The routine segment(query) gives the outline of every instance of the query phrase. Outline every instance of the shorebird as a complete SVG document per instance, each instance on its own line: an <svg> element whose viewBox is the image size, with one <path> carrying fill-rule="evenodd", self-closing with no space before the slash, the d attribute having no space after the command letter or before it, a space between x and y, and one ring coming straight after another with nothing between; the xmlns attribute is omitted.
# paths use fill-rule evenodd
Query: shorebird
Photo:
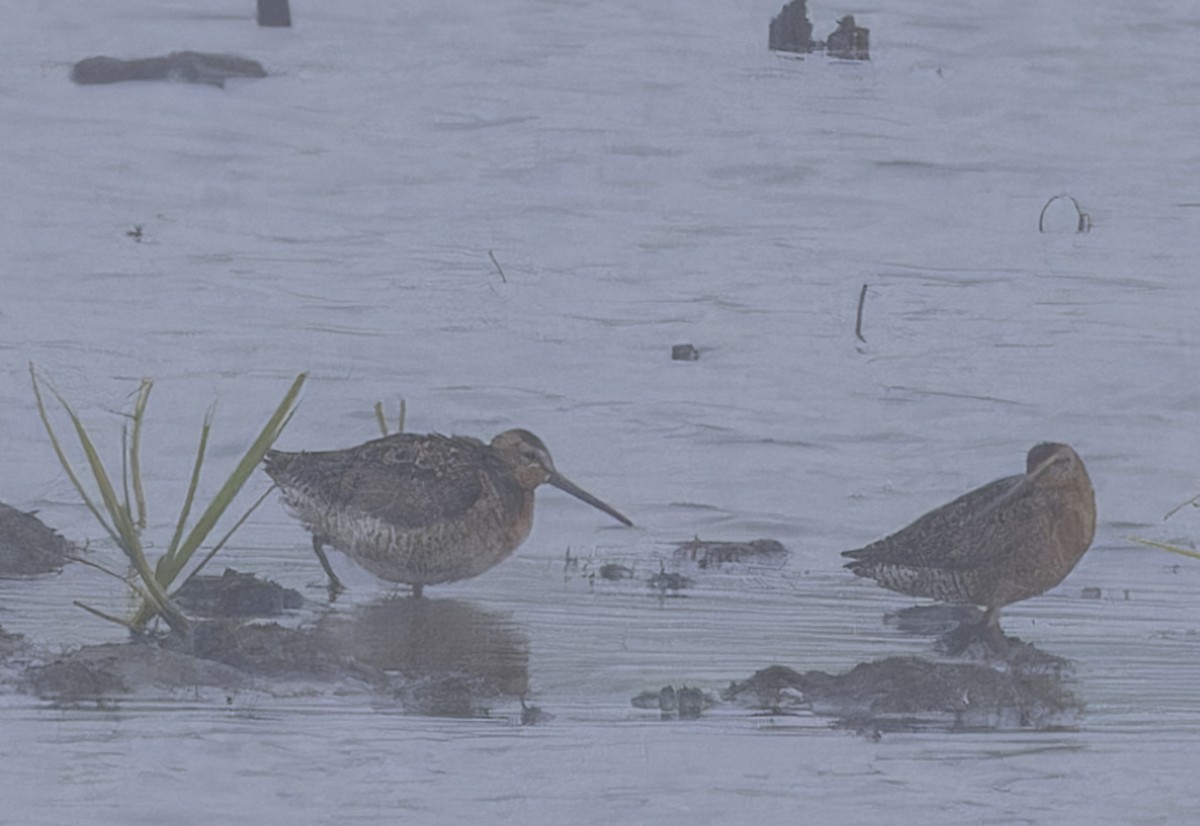
<svg viewBox="0 0 1200 826"><path fill-rule="evenodd" d="M859 549L842 553L853 560L845 566L858 576L873 578L883 586L902 593L951 603L970 604L985 607L980 628L994 639L999 633L998 616L1001 607L1042 593L1060 583L1074 567L1093 541L1096 519L1093 488L1082 461L1070 445L1044 442L1027 452L1026 473L998 479L928 513L900 531Z"/></svg>
<svg viewBox="0 0 1200 826"><path fill-rule="evenodd" d="M488 445L474 438L399 433L343 450L292 453L270 450L265 459L265 470L282 491L284 502L312 533L313 546L335 593L343 588L323 552L324 544L344 552L360 565L382 579L411 585L415 596L420 596L424 586L461 580L481 574L507 558L529 534L533 520L534 489L546 482L607 513L624 525L633 525L625 516L565 478L556 469L544 443L527 430L515 429L498 434Z"/></svg>

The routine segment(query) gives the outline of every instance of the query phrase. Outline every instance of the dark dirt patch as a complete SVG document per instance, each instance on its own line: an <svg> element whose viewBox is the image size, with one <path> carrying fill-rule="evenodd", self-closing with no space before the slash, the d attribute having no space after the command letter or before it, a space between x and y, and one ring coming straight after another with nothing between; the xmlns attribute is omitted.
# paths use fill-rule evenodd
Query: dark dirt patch
<svg viewBox="0 0 1200 826"><path fill-rule="evenodd" d="M840 675L817 671L801 673L782 666L772 666L739 683L732 684L722 695L725 700L757 709L786 713L803 709L836 718L840 724L864 731L937 730L1051 729L1070 724L1083 708L1082 702L1057 679L1052 676L997 669L973 663L941 663L918 657L893 657L860 664Z"/></svg>
<svg viewBox="0 0 1200 826"><path fill-rule="evenodd" d="M43 523L32 513L23 512L0 502L0 576L23 576L47 573L60 570L67 561L67 556L75 550L75 546Z"/></svg>
<svg viewBox="0 0 1200 826"><path fill-rule="evenodd" d="M173 597L182 609L196 616L228 618L272 617L303 607L304 599L300 593L254 575L227 568L221 576L194 576Z"/></svg>
<svg viewBox="0 0 1200 826"><path fill-rule="evenodd" d="M201 688L212 688L233 694L244 689L282 696L310 695L315 691L364 692L418 714L459 717L485 717L496 704L521 702L528 691L528 641L507 617L456 601L404 598L364 606L349 614L326 616L311 629L219 619L195 623L187 636L141 637L127 643L87 646L25 670L16 687L60 705L73 706L86 702L108 705L129 697L159 698Z"/></svg>

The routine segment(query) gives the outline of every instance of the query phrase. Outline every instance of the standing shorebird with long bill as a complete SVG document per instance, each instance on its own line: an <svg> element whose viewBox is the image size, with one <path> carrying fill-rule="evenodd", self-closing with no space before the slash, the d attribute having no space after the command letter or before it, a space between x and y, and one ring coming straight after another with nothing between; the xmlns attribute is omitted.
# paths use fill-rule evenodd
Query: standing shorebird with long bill
<svg viewBox="0 0 1200 826"><path fill-rule="evenodd" d="M853 560L846 565L855 575L873 578L883 586L902 593L952 603L970 604L985 607L981 628L994 639L999 636L998 615L1002 606L1040 594L1060 583L1088 549L1094 536L1096 517L1093 488L1082 461L1070 445L1044 442L1028 451L1025 473L996 480L928 513L900 531L860 549L843 552Z"/></svg>
<svg viewBox="0 0 1200 826"><path fill-rule="evenodd" d="M488 444L472 438L401 433L377 439L349 449L319 452L268 452L264 469L281 489L286 506L312 531L312 543L335 593L343 588L322 550L325 544L340 550L381 579L412 585L414 596L420 596L424 587L478 576L507 558L527 538L532 526L535 489L545 482L574 496L629 526L631 520L559 474L543 441L524 429L501 432Z"/></svg>

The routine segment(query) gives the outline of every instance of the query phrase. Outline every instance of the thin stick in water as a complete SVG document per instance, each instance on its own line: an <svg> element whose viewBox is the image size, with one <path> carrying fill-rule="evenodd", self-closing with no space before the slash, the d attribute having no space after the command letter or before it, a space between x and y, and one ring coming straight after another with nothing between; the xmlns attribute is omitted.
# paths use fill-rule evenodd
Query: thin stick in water
<svg viewBox="0 0 1200 826"><path fill-rule="evenodd" d="M1176 513L1189 505L1200 507L1200 494L1180 504L1173 508L1163 517L1164 522Z"/></svg>
<svg viewBox="0 0 1200 826"><path fill-rule="evenodd" d="M489 250L488 254L490 258L500 275L503 283L508 283L504 272L496 258L491 250Z"/></svg>
<svg viewBox="0 0 1200 826"><path fill-rule="evenodd" d="M388 430L384 410L384 406L382 401L377 401L374 407L377 423L380 429L382 436L386 437L388 434Z"/></svg>
<svg viewBox="0 0 1200 826"><path fill-rule="evenodd" d="M863 313L866 294L868 289L868 285L864 284L861 290L858 303L857 312L855 334L860 341L867 343L862 334Z"/></svg>

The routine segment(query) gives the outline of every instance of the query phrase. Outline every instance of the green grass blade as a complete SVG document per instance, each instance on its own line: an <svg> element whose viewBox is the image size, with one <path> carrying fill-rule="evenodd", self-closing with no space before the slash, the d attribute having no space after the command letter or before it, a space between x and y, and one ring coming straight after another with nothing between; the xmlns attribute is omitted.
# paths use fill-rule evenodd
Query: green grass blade
<svg viewBox="0 0 1200 826"><path fill-rule="evenodd" d="M153 614L161 613L176 630L187 628L187 620L170 601L147 561L141 546L140 537L127 509L121 503L95 446L77 414L61 394L51 386L51 392L67 413L74 427L105 507L112 522L110 526L87 494L73 469L67 471L77 489L96 517L130 559L144 583L147 602ZM39 410L64 469L70 466L50 426L38 385L35 371L31 363L30 369Z"/></svg>
<svg viewBox="0 0 1200 826"><path fill-rule="evenodd" d="M200 477L208 439L211 429L212 421L215 414L215 405L211 405L206 413L202 426L201 435L185 499L178 518L175 532L168 547L166 554L160 562L160 568L164 560L174 557L179 547L194 500Z"/></svg>
<svg viewBox="0 0 1200 826"><path fill-rule="evenodd" d="M80 601L76 600L72 604L100 618L122 626L132 631L138 631L130 621L106 613L90 606Z"/></svg>
<svg viewBox="0 0 1200 826"><path fill-rule="evenodd" d="M1167 551L1195 559L1200 559L1200 552L1182 547L1160 542L1133 537L1127 537L1133 541L1151 547Z"/></svg>
<svg viewBox="0 0 1200 826"><path fill-rule="evenodd" d="M263 492L222 538L213 547L183 581L179 587L183 587L205 567L208 563L221 549L243 524L257 509L267 497L277 488L272 484L267 490Z"/></svg>
<svg viewBox="0 0 1200 826"><path fill-rule="evenodd" d="M139 529L144 529L147 523L145 496L140 466L140 441L142 426L149 395L153 385L151 379L142 379L137 394L133 415L133 427L128 456L136 507L136 524Z"/></svg>
<svg viewBox="0 0 1200 826"><path fill-rule="evenodd" d="M262 460L291 418L301 388L308 374L302 372L296 378L281 402L231 474L204 511L197 522L172 557L170 563L160 571L160 583L165 587L170 585L203 542L249 478L257 469Z"/></svg>
<svg viewBox="0 0 1200 826"><path fill-rule="evenodd" d="M121 540L114 528L105 518L83 485L73 466L67 457L49 419L40 390L35 368L31 361L29 368L38 412L61 466L83 501L95 518L115 542L120 546Z"/></svg>

